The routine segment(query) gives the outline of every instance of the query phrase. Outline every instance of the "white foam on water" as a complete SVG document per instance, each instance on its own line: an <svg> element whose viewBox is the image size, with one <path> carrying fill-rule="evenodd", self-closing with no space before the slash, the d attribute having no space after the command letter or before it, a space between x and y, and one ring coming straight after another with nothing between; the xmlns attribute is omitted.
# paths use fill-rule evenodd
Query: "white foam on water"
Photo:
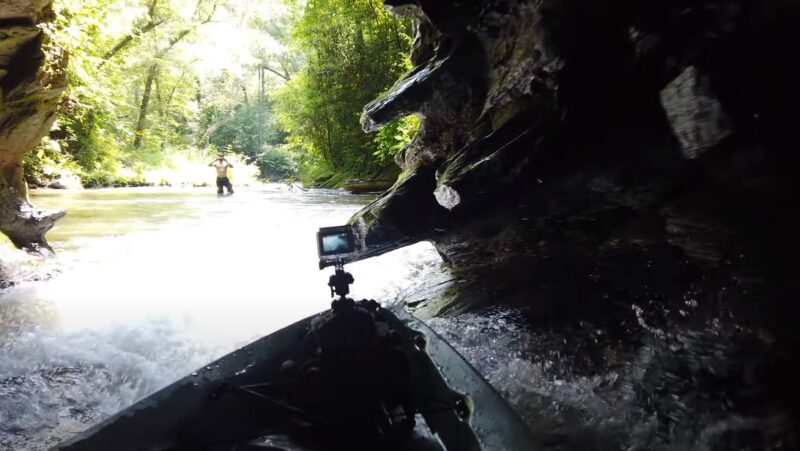
<svg viewBox="0 0 800 451"><path fill-rule="evenodd" d="M328 307L331 299L326 281L333 270L320 271L317 266L315 232L319 227L342 224L371 198L331 192L286 191L269 187L258 190L240 190L232 197L219 198L206 190L92 191L49 195L38 203L57 205L66 201L69 215L50 236L58 256L48 261L15 255L20 271L44 270L54 276L46 281L24 283L5 290L0 299L0 393L0 449L42 449L90 425L242 345ZM416 280L421 271L439 270L439 258L431 244L423 243L347 267L356 279L351 296L386 300ZM108 204L109 208L95 209L98 203Z"/></svg>

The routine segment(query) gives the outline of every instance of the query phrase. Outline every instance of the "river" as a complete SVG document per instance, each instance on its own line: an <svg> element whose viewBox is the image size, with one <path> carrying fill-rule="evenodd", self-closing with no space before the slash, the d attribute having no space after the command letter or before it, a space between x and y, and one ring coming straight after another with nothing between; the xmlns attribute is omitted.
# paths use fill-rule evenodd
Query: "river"
<svg viewBox="0 0 800 451"><path fill-rule="evenodd" d="M18 282L0 292L0 450L42 450L93 424L218 357L294 321L329 307L327 279L331 271L317 270L315 232L319 227L341 224L374 197L349 195L334 191L291 191L285 186L271 185L219 198L207 189L131 189L33 192L32 199L38 206L67 208L69 214L47 235L58 255L52 258L31 257L6 245L0 250L2 271ZM732 318L714 318L705 323L665 322L661 329L651 326L640 312L667 313L660 303L632 307L636 320L621 327L582 314L559 327L531 322L523 308L504 307L496 299L492 307L429 321L515 408L547 450L663 451L779 450L797 449L797 437L784 409L771 404L759 375L769 348L759 334ZM423 243L348 266L355 277L353 298L372 298L388 303L436 298L450 278L433 246ZM680 315L689 315L698 303L689 296Z"/></svg>
<svg viewBox="0 0 800 451"><path fill-rule="evenodd" d="M68 214L47 236L57 255L48 259L29 256L4 245L2 263L22 281L0 293L0 450L44 449L246 343L328 307L331 298L326 281L332 270L320 271L317 266L315 232L321 226L340 225L375 196L342 194L336 191L303 191L278 184L238 190L234 196L218 197L210 189L127 189L32 192L32 203L45 208L67 208ZM389 301L428 274L441 273L439 256L427 242L347 267L356 279L351 296Z"/></svg>

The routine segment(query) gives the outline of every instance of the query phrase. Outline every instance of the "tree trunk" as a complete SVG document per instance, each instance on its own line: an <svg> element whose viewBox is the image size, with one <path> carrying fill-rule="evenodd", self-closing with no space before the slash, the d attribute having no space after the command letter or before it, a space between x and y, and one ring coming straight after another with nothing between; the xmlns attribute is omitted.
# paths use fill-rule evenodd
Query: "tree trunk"
<svg viewBox="0 0 800 451"><path fill-rule="evenodd" d="M160 79L157 75L154 79L155 88L158 111L160 120L164 120L163 119L165 115L164 110L164 104L161 93L161 88Z"/></svg>
<svg viewBox="0 0 800 451"><path fill-rule="evenodd" d="M145 85L135 131L134 147L138 149L141 147L145 126L147 112L153 84L157 71L157 64L152 64L149 69L147 77L145 81Z"/></svg>
<svg viewBox="0 0 800 451"><path fill-rule="evenodd" d="M141 147L145 126L148 107L153 84L158 68L156 62L150 66L145 83L145 90L143 94L135 131L134 147L137 149ZM166 47L157 53L156 59L162 58L178 43L196 28L200 25L210 22L220 1L215 1L211 11L206 18L197 24L191 27L183 29L170 39ZM155 11L152 7L151 14ZM155 1L151 4L155 6Z"/></svg>

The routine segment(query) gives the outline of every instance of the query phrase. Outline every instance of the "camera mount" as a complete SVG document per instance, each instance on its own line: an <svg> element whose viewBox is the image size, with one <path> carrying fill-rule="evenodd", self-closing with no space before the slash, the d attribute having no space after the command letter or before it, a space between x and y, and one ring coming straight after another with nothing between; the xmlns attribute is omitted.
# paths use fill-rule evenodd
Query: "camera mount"
<svg viewBox="0 0 800 451"><path fill-rule="evenodd" d="M343 260L337 260L334 266L335 268L335 272L329 279L328 285L331 291L331 298L336 295L340 296L340 300L344 300L349 292L349 286L355 281L352 275L344 270L344 264Z"/></svg>

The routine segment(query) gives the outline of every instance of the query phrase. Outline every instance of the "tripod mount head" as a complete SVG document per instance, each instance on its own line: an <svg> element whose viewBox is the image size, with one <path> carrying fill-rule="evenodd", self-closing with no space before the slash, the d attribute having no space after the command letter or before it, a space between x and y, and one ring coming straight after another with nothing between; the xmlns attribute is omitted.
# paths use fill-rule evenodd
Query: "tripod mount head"
<svg viewBox="0 0 800 451"><path fill-rule="evenodd" d="M335 265L335 273L330 276L328 284L331 292L331 297L338 295L343 301L349 293L349 286L355 281L352 275L344 270L344 265L342 261L338 261Z"/></svg>

